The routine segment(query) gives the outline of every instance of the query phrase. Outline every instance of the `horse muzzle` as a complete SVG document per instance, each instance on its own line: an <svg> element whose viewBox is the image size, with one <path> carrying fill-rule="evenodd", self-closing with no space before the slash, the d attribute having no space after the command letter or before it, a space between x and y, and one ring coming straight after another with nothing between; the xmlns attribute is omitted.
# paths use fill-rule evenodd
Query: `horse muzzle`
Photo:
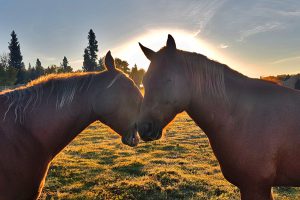
<svg viewBox="0 0 300 200"><path fill-rule="evenodd" d="M139 143L139 136L136 130L133 130L135 131L129 134L127 135L129 136L122 136L122 143L127 145L131 147L134 147L138 145Z"/></svg>
<svg viewBox="0 0 300 200"><path fill-rule="evenodd" d="M140 136L143 141L151 141L160 139L162 136L162 129L157 126L154 125L156 124L149 122L138 123L138 131Z"/></svg>

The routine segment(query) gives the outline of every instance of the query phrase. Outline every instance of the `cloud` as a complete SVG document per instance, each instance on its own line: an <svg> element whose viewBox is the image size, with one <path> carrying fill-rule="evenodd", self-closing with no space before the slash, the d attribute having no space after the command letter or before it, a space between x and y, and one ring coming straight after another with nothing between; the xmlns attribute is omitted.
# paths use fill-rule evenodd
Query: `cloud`
<svg viewBox="0 0 300 200"><path fill-rule="evenodd" d="M257 34L262 33L273 31L279 30L283 28L281 23L275 22L271 22L273 23L267 23L263 25L256 26L250 29L246 30L244 30L240 31L240 36L237 41L240 42L242 42L246 40L247 38Z"/></svg>
<svg viewBox="0 0 300 200"><path fill-rule="evenodd" d="M219 48L224 49L228 48L230 46L228 45L223 43L219 45Z"/></svg>
<svg viewBox="0 0 300 200"><path fill-rule="evenodd" d="M196 36L201 33L217 12L227 0L211 0L213 1L209 1L206 3L199 4L199 5L194 7L190 12L190 16L194 16L202 20L198 21L198 29L195 31L194 36Z"/></svg>
<svg viewBox="0 0 300 200"><path fill-rule="evenodd" d="M289 57L277 60L274 61L270 64L278 64L286 62L300 59L300 56L292 56L294 57Z"/></svg>
<svg viewBox="0 0 300 200"><path fill-rule="evenodd" d="M300 17L300 11L277 11L277 13L283 16L289 16L296 17Z"/></svg>

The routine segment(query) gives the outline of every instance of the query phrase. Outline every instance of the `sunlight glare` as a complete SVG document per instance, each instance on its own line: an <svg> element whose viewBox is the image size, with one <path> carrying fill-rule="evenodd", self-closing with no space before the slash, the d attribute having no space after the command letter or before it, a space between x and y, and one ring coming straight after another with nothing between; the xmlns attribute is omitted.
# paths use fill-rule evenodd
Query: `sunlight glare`
<svg viewBox="0 0 300 200"><path fill-rule="evenodd" d="M147 59L143 54L139 47L138 42L140 42L147 47L153 49L151 50L157 51L164 46L165 46L168 34L171 34L174 38L176 42L177 48L188 51L200 53L209 57L214 58L217 56L205 42L200 40L201 39L196 38L195 33L182 31L183 30L163 30L158 29L154 30L150 30L146 33L140 36L138 36L128 42L122 46L112 50L115 52L116 56L124 59L129 62L130 66L137 64L138 67L146 69L148 68L150 62Z"/></svg>

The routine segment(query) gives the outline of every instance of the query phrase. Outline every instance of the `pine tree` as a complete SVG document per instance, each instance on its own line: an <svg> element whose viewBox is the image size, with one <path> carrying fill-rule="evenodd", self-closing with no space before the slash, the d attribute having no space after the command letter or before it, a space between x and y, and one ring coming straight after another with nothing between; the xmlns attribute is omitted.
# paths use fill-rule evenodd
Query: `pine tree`
<svg viewBox="0 0 300 200"><path fill-rule="evenodd" d="M35 76L33 77L37 78L43 75L44 75L44 71L45 71L43 67L42 66L41 61L37 58L35 69Z"/></svg>
<svg viewBox="0 0 300 200"><path fill-rule="evenodd" d="M36 61L36 66L34 67L39 68L43 67L42 66L41 62L38 57Z"/></svg>
<svg viewBox="0 0 300 200"><path fill-rule="evenodd" d="M95 34L92 29L90 29L88 37L89 41L89 45L88 48L90 55L91 63L94 67L95 69L97 65L97 60L98 46L98 42L97 42Z"/></svg>
<svg viewBox="0 0 300 200"><path fill-rule="evenodd" d="M83 70L86 71L90 71L90 58L89 53L87 48L85 48L83 58L84 58L83 65Z"/></svg>
<svg viewBox="0 0 300 200"><path fill-rule="evenodd" d="M67 68L69 63L66 57L64 56L63 60L62 65L63 68Z"/></svg>
<svg viewBox="0 0 300 200"><path fill-rule="evenodd" d="M17 72L17 79L15 84L25 83L24 82L25 77L24 70L25 68L24 63L22 63L23 58L21 54L20 47L17 36L15 32L16 31L12 31L11 36L11 40L8 47L10 51L9 56L9 66L14 68Z"/></svg>
<svg viewBox="0 0 300 200"><path fill-rule="evenodd" d="M61 65L61 67L62 69L58 71L64 73L70 72L74 71L73 70L71 66L69 66L69 63L66 57L67 56L64 56L63 61Z"/></svg>
<svg viewBox="0 0 300 200"><path fill-rule="evenodd" d="M13 31L12 30L11 37L11 42L10 42L8 47L10 51L9 56L9 65L17 69L18 70L22 68L22 60L23 58L21 54L20 47L16 33Z"/></svg>
<svg viewBox="0 0 300 200"><path fill-rule="evenodd" d="M97 67L97 61L98 45L98 41L96 40L96 36L92 29L91 28L88 34L89 45L88 46L84 51L84 58L83 67L84 71L95 71Z"/></svg>

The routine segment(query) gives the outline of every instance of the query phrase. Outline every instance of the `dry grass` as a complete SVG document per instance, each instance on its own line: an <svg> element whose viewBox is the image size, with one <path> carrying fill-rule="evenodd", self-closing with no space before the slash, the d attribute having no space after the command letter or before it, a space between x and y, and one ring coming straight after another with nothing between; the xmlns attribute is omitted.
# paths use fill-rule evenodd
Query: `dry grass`
<svg viewBox="0 0 300 200"><path fill-rule="evenodd" d="M131 148L122 144L119 137L115 134L111 133L108 128L100 123L95 123L90 126L82 133L66 148L55 158L51 165L41 199L113 199L117 200L124 199L220 199L239 199L239 193L238 189L226 181L221 174L218 163L215 158L209 145L208 140L204 134L186 114L180 114L176 119L171 126L169 126L164 137L159 141L148 143L141 143L137 148ZM287 199L297 199L300 193L300 190L296 188L274 188L275 198L280 200Z"/></svg>

